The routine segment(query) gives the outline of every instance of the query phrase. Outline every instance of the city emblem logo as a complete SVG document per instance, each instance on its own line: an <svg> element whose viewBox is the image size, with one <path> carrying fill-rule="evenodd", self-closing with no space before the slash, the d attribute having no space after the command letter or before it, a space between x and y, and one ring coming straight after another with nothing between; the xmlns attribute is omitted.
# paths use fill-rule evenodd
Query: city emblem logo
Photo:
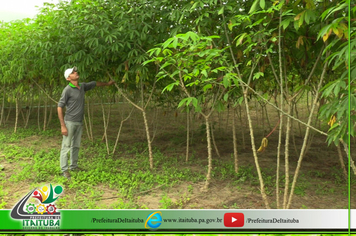
<svg viewBox="0 0 356 236"><path fill-rule="evenodd" d="M58 185L53 188L51 184L48 186L44 186L40 188L36 188L31 191L19 201L11 211L11 218L23 221L23 229L34 230L49 229L51 230L56 229L60 229L60 213L54 203L58 199L59 195L63 193L63 186ZM31 197L37 199L38 204L31 203L27 203Z"/></svg>

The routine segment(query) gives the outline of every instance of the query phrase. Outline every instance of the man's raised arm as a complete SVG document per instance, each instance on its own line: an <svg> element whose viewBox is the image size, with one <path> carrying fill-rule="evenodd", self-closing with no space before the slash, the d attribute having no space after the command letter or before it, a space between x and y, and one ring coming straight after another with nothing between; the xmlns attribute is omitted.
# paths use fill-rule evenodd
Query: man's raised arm
<svg viewBox="0 0 356 236"><path fill-rule="evenodd" d="M109 86L115 83L114 81L108 81L110 82L105 83L107 82L96 82L96 86L100 87L105 86Z"/></svg>

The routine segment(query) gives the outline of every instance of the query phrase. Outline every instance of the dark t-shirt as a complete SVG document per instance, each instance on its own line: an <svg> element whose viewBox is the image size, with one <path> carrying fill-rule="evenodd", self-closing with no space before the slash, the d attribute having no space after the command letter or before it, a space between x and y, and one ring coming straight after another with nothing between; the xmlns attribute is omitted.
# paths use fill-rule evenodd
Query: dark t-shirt
<svg viewBox="0 0 356 236"><path fill-rule="evenodd" d="M84 115L85 96L85 92L90 90L94 88L96 85L96 81L91 81L93 82L85 83L81 83L79 84L80 88L81 89L79 89L73 85L67 85L64 89L62 93L61 97L58 103L58 107L63 107L61 108L67 107L66 112L64 118L65 121L82 122Z"/></svg>

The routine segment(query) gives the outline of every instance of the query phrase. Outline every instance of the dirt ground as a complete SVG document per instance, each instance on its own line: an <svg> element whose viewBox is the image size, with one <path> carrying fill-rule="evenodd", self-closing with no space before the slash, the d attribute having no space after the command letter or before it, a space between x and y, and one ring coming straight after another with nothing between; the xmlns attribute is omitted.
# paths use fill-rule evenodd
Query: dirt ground
<svg viewBox="0 0 356 236"><path fill-rule="evenodd" d="M290 208L295 209L348 209L348 186L347 181L343 179L338 153L334 145L327 146L326 138L318 134L312 133L314 135L310 147L303 160L292 204ZM260 193L258 182L241 182L238 186L231 184L238 179L220 179L213 176L209 189L205 191L200 190L205 182L182 182L169 189L158 187L144 193L135 195L137 208L159 209L163 207L162 195L166 194L170 200L168 208L193 209L264 209L265 205ZM151 134L155 133L155 138L152 145L160 150L163 154L173 158L185 157L186 143L186 114L160 110L149 112ZM222 115L215 114L211 119L214 126L213 130L220 158L213 147L213 157L217 166L221 163L234 163L232 158L233 150L231 123L232 112L225 111ZM256 172L255 163L250 144L249 131L246 122L237 122L237 136L239 167L243 169L249 167L251 171ZM277 158L278 134L278 128L268 139L269 143L266 151L258 155L260 167L266 173L265 180L275 184L275 178ZM142 115L136 110L131 119L124 124L119 142L131 145L136 142L145 142L145 136ZM207 149L203 119L196 118L191 125L193 131L189 157L205 161L207 165ZM7 204L3 207L9 209L24 195L28 192L29 183L24 181L13 186L11 182L4 182L3 190L8 193L5 198ZM290 182L294 181L293 177L298 161L300 149L303 142L304 128L299 132L298 126L294 123L295 129L294 138L290 142ZM277 123L277 118L272 118L274 113L270 112L270 128L266 121L262 122L261 117L254 115L253 120L255 127L255 141L258 149L263 137L267 135ZM96 191L102 193L96 205L110 207L117 202L117 192L104 183L95 187ZM129 109L115 109L111 113L108 135L109 139L115 140L120 122L124 116L128 114ZM282 205L284 186L283 181L285 172L284 159L284 139L283 137L280 161L280 201ZM0 156L0 163L4 168L1 172L7 180L17 169L17 163L9 163ZM102 114L98 112L94 125L94 136L99 137L103 136ZM41 140L41 136L35 135L21 140L20 145L35 147ZM48 147L60 149L61 141L60 135L53 137L46 137L46 143ZM277 208L275 187L268 189L268 198L271 208ZM191 171L201 171L205 174L205 170L201 165L191 164ZM351 206L356 206L356 199L351 197ZM75 192L67 192L69 198L74 197ZM84 128L83 140L88 139ZM356 189L353 183L351 187L353 193ZM344 152L344 164L348 164ZM51 129L56 129L56 120ZM12 127L11 120L8 125Z"/></svg>

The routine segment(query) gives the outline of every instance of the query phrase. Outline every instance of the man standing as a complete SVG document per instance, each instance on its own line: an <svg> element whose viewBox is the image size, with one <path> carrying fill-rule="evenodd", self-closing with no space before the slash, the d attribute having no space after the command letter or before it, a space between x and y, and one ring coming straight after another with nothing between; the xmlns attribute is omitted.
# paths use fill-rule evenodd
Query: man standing
<svg viewBox="0 0 356 236"><path fill-rule="evenodd" d="M62 145L60 156L60 165L62 173L67 179L70 179L70 175L69 170L75 171L76 170L81 170L78 166L78 156L80 145L83 125L82 123L84 115L85 92L90 90L97 86L108 86L114 84L114 80L107 83L93 81L88 83L79 83L79 76L77 71L77 67L66 69L64 76L69 83L64 89L58 104L58 115L61 126L61 132L63 136ZM70 164L68 167L68 157L67 155L70 150ZM67 107L65 115L63 117L63 108Z"/></svg>

